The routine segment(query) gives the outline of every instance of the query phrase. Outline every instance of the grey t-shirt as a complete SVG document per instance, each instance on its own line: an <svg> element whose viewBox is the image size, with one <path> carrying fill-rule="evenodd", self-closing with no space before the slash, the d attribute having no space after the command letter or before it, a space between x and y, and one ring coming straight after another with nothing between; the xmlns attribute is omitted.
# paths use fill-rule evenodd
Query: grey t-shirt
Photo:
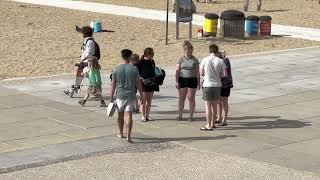
<svg viewBox="0 0 320 180"><path fill-rule="evenodd" d="M138 69L134 66L130 64L121 64L123 65L118 65L114 70L111 77L116 79L116 98L122 100L132 100L136 99L136 81L140 79L140 77Z"/></svg>
<svg viewBox="0 0 320 180"><path fill-rule="evenodd" d="M196 73L197 67L199 67L199 63L198 59L193 56L190 58L188 58L184 56L178 60L177 64L180 64L181 69L180 72L180 77L185 78L195 78L197 74Z"/></svg>

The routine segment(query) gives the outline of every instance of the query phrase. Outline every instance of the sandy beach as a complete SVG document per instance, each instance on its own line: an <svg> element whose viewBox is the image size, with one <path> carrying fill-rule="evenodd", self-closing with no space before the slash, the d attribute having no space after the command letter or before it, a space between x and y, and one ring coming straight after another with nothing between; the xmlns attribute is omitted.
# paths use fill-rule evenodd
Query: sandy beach
<svg viewBox="0 0 320 180"><path fill-rule="evenodd" d="M300 26L305 27L320 28L320 21L314 20L320 16L320 4L318 4L318 1L304 0L262 0L262 11L257 13L256 8L256 0L250 0L249 10L245 15L267 15L272 16L274 23L285 25ZM200 0L200 2L195 2L199 14L203 14L208 12L220 14L226 10L233 9L243 11L244 0L213 0L214 3L201 3L205 0ZM152 9L157 9L166 10L166 0L85 0L87 1L105 3L113 4L136 7ZM171 6L171 0L170 1L170 7Z"/></svg>
<svg viewBox="0 0 320 180"><path fill-rule="evenodd" d="M170 24L170 44L165 47L165 24L162 22L119 16L107 15L95 13L58 8L40 6L23 4L5 1L0 1L0 6L6 8L0 8L2 26L0 28L2 34L0 37L3 63L0 69L0 79L19 77L25 77L66 73L73 73L75 70L74 63L78 62L81 51L82 38L80 34L75 31L75 24L80 25L82 17L86 17L87 20L102 20L105 29L113 32L106 32L94 34L95 39L100 45L102 56L101 62L103 70L110 70L120 63L121 59L119 58L120 50L124 48L129 48L135 51L135 53L141 54L144 48L149 46L155 49L155 61L162 66L175 66L177 58L183 54L181 44L187 37L188 26L182 26L181 31L182 40L177 41L175 38L175 24ZM212 42L216 43L230 55L253 53L274 50L316 46L320 45L320 42L310 41L285 37L277 37L255 40L228 40L224 39L202 40L198 40L195 33L192 42L195 48L195 54L200 60L208 54L208 44ZM194 32L197 27L194 27Z"/></svg>

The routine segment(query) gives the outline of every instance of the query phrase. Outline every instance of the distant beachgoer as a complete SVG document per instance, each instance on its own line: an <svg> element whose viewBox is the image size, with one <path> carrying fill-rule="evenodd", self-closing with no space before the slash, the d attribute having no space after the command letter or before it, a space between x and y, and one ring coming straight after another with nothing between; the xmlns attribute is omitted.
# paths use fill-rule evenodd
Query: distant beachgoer
<svg viewBox="0 0 320 180"><path fill-rule="evenodd" d="M102 89L101 87L102 83L100 74L100 70L101 68L98 62L98 59L94 56L87 56L88 65L83 71L84 77L87 77L89 80L89 87L85 96L84 99L78 101L78 102L81 106L85 106L85 104L90 95L94 95L95 97L100 99L101 102L100 107L106 107L106 105L102 95Z"/></svg>
<svg viewBox="0 0 320 180"><path fill-rule="evenodd" d="M190 113L189 120L192 121L195 108L196 105L195 98L196 91L200 89L200 81L199 66L199 62L197 58L193 56L193 48L192 44L188 41L185 41L183 45L184 53L184 54L178 61L176 65L176 88L178 89L179 93L179 114L177 118L178 121L182 120L182 115L184 108L186 97L188 97L189 103Z"/></svg>
<svg viewBox="0 0 320 180"><path fill-rule="evenodd" d="M202 97L205 102L206 117L207 123L205 126L200 128L200 130L208 131L212 131L215 127L215 123L217 115L217 105L218 107L221 91L222 82L221 84L221 78L227 76L226 67L224 61L220 58L218 56L219 49L217 45L213 44L209 46L210 55L202 60L201 64L200 65L200 75L203 76L203 80L202 84L203 90L203 97Z"/></svg>
<svg viewBox="0 0 320 180"><path fill-rule="evenodd" d="M221 52L223 60L226 65L227 75L227 77L223 77L221 80L222 82L221 95L220 99L220 103L218 107L218 114L217 123L221 124L219 125L222 126L227 126L227 118L229 110L228 98L229 98L231 90L232 87L233 89L233 81L231 68L231 64L229 60L226 56L226 52L224 51Z"/></svg>
<svg viewBox="0 0 320 180"><path fill-rule="evenodd" d="M130 64L131 57L132 51L128 49L121 50L121 55L123 60L123 64L117 66L112 73L112 81L110 91L110 102L114 102L114 94L116 91L116 103L118 111L118 121L119 133L118 137L125 138L123 133L124 123L124 117L126 117L127 139L128 142L132 142L131 137L132 126L133 124L132 117L132 113L136 104L136 90L138 90L140 94L140 100L142 104L144 101L141 82L139 73L138 69L134 66Z"/></svg>
<svg viewBox="0 0 320 180"><path fill-rule="evenodd" d="M141 58L137 66L139 70L139 72L142 78L142 83L144 98L144 103L143 103L141 108L142 112L142 116L141 120L144 122L150 121L154 120L150 117L150 112L152 101L152 100L154 93L159 91L159 85L156 84L155 77L155 71L156 65L154 59L153 61L154 54L154 50L150 47L145 49L144 54Z"/></svg>
<svg viewBox="0 0 320 180"><path fill-rule="evenodd" d="M140 58L138 54L133 54L131 57L130 64L131 64L137 67L139 62ZM137 99L136 101L136 105L134 109L135 114L136 113L139 113L140 109L139 111L139 103ZM136 91L137 93L137 90Z"/></svg>
<svg viewBox="0 0 320 180"><path fill-rule="evenodd" d="M81 32L83 37L82 54L80 58L80 62L75 65L79 67L78 68L79 72L82 72L83 68L85 68L88 64L88 57L91 56L95 56L99 61L100 57L100 50L99 46L95 41L93 37L93 29L89 26L85 26L81 28ZM76 78L75 83L76 84L72 85L71 89L65 90L64 93L69 96L72 97L75 92L78 92L81 87L83 76L77 74Z"/></svg>

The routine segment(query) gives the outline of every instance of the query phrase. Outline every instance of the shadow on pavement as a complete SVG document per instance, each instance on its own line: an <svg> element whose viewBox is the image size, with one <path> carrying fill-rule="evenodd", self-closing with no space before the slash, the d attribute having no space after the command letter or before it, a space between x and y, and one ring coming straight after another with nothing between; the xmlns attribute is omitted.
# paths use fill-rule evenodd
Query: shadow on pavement
<svg viewBox="0 0 320 180"><path fill-rule="evenodd" d="M281 117L279 116L247 116L237 117L233 116L235 117L230 117L227 119L232 120L241 120L256 119L276 119Z"/></svg>
<svg viewBox="0 0 320 180"><path fill-rule="evenodd" d="M144 138L134 137L133 139L140 141L136 143L156 143L171 142L176 141L183 142L187 142L203 140L217 140L229 138L234 137L238 137L235 135L220 135L218 136L212 136L188 137L170 138L171 137L167 138ZM210 133L209 131L208 133ZM200 133L200 130L199 131Z"/></svg>
<svg viewBox="0 0 320 180"><path fill-rule="evenodd" d="M252 129L278 129L282 128L284 129L297 128L301 128L309 126L311 126L310 122L304 122L297 120L275 119L277 120L262 121L256 120L258 121L250 122L230 122L229 124L230 126L222 128L220 129L227 130L233 130Z"/></svg>

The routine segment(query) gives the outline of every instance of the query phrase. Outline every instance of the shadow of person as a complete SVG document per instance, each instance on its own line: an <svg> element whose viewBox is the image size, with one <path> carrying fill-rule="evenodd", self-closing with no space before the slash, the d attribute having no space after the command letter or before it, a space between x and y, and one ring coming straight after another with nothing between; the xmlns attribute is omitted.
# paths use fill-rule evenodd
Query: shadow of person
<svg viewBox="0 0 320 180"><path fill-rule="evenodd" d="M138 140L137 143L157 143L172 142L176 141L180 142L184 142L184 143L188 142L197 141L206 140L204 141L215 140L225 139L227 138L238 137L235 135L220 135L218 136L209 136L191 137L175 137L161 138L143 137L135 137L132 139Z"/></svg>
<svg viewBox="0 0 320 180"><path fill-rule="evenodd" d="M229 120L243 120L258 119L277 119L281 117L279 116L243 116L239 117L233 116L232 117L228 117Z"/></svg>
<svg viewBox="0 0 320 180"><path fill-rule="evenodd" d="M221 128L221 129L226 130L240 130L245 129L243 130L258 129L284 129L301 128L309 126L311 126L310 122L305 122L297 120L277 119L276 120L262 121L258 120L256 121L244 122L246 121L231 122L229 126Z"/></svg>

